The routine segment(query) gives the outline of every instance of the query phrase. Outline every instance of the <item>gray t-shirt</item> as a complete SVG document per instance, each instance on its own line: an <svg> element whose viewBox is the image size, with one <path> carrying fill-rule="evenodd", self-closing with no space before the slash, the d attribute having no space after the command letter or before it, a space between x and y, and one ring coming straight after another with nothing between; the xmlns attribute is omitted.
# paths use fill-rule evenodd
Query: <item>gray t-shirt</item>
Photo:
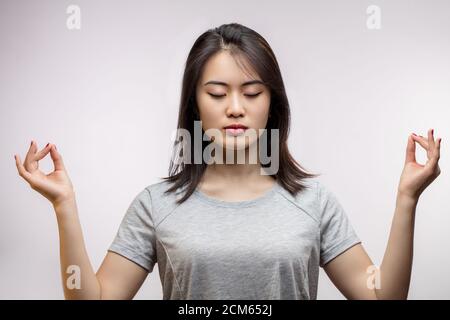
<svg viewBox="0 0 450 320"><path fill-rule="evenodd" d="M109 249L127 258L151 272L157 262L163 291L163 299L317 299L319 268L349 248L361 242L351 225L342 207L333 193L320 182L314 179L302 180L308 187L294 197L278 183L258 199L235 202L224 201L207 195L198 189L180 206L174 201L182 196L181 191L167 195L163 193L170 185L165 180L148 186L137 195L130 205L121 223L116 236Z"/></svg>

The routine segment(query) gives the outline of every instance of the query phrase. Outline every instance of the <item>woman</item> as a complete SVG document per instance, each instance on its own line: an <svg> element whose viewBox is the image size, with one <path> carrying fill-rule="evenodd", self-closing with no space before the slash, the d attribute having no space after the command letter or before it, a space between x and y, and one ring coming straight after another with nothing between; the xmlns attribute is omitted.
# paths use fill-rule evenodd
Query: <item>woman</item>
<svg viewBox="0 0 450 320"><path fill-rule="evenodd" d="M398 187L396 206L387 248L380 268L374 266L336 197L324 185L313 179L316 175L305 172L291 156L287 146L290 118L289 106L277 61L268 43L256 32L239 24L233 23L209 30L197 39L188 56L183 80L178 125L180 136L175 142L174 153L168 177L145 188L133 200L98 271L94 272L85 248L77 210L74 189L55 145L49 144L39 151L33 140L23 163L15 156L18 173L37 191L50 200L56 213L60 237L61 271L64 285L68 279L67 268L75 265L81 272L81 286L75 289L63 285L66 299L132 299L154 265L158 263L164 299L316 299L319 267L323 267L334 284L348 299L407 299L412 263L415 210L421 193L439 174L440 139L434 140L433 130L428 130L428 138L412 135L408 137L405 163ZM38 162L49 153L54 163L55 171L47 175L38 170ZM415 142L427 150L428 161L424 166L415 162ZM231 154L232 160L240 152L245 154L245 163L222 161ZM251 162L248 155L261 140L265 142L256 154L256 161ZM195 131L200 123L203 140L195 141ZM263 134L260 129L275 132L275 136ZM243 135L252 129L257 135Z"/></svg>

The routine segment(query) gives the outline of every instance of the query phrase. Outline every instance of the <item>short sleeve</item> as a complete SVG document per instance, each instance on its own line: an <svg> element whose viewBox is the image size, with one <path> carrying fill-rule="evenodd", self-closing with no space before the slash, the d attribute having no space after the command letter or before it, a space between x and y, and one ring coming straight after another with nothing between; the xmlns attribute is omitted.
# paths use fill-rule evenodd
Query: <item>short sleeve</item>
<svg viewBox="0 0 450 320"><path fill-rule="evenodd" d="M355 232L342 206L334 194L325 186L318 181L318 200L321 213L320 228L320 266L322 267L330 261L353 246L361 242L361 241Z"/></svg>
<svg viewBox="0 0 450 320"><path fill-rule="evenodd" d="M144 268L149 272L152 272L156 259L156 238L152 216L151 201L151 196L150 191L146 188L135 197L129 206L121 223L114 239L108 250L119 254Z"/></svg>

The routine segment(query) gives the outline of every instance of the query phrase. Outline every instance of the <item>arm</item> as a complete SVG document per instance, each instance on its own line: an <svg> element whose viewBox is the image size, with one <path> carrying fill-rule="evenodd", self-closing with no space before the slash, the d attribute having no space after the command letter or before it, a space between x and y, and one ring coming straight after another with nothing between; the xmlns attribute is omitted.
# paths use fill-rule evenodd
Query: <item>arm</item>
<svg viewBox="0 0 450 320"><path fill-rule="evenodd" d="M60 244L60 259L62 280L65 298L70 299L132 299L144 281L148 274L147 270L120 255L113 252L108 252L96 274L94 272L87 253L78 216L75 197L62 204L55 206L55 211L57 216ZM79 289L66 285L73 273L67 273L67 268L72 265L79 266L80 274L80 287Z"/></svg>
<svg viewBox="0 0 450 320"><path fill-rule="evenodd" d="M409 137L407 146L405 166L400 180L393 219L387 246L379 271L380 287L369 285L371 273L369 271L373 263L361 244L352 247L332 260L324 266L325 271L331 280L347 299L406 299L408 294L412 266L415 213L419 197L423 191L440 173L438 162L440 155L440 138L436 143L433 138L433 130L428 130L428 140L423 137L414 135ZM415 162L415 140L427 150L428 161L424 166Z"/></svg>
<svg viewBox="0 0 450 320"><path fill-rule="evenodd" d="M61 275L65 299L132 299L148 274L147 270L125 258L113 252L108 252L96 274L94 271L86 250L78 214L74 190L66 170L61 156L56 150L55 146L49 144L42 150L38 152L36 144L32 142L24 163L21 163L19 156L15 156L16 164L19 175L29 183L32 188L40 193L51 202L55 211L58 225L60 245L60 253ZM49 151L56 170L46 175L38 169L38 161L45 157ZM78 276L80 285L79 289L71 280ZM75 272L68 270L68 266L76 266Z"/></svg>
<svg viewBox="0 0 450 320"><path fill-rule="evenodd" d="M414 216L417 202L413 202L408 199L397 197L397 205L395 210L389 238L387 246L382 263L379 270L371 269L374 265L372 261L361 244L356 245L335 258L324 266L324 270L332 281L347 299L406 299L408 292L410 281L413 253ZM375 277L380 275L380 282L381 286L378 288L374 285L376 281L371 281L371 276Z"/></svg>

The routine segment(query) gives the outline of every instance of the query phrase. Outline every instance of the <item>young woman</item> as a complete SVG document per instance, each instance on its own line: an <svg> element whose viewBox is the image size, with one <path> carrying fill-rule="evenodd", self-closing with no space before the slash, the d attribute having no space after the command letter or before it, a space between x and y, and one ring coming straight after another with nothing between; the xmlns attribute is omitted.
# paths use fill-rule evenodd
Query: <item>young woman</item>
<svg viewBox="0 0 450 320"><path fill-rule="evenodd" d="M319 267L323 267L334 284L348 299L407 299L412 263L415 210L421 193L439 175L440 139L435 140L431 129L426 137L412 135L408 137L405 162L398 187L396 206L386 251L380 268L375 268L336 197L328 188L314 179L316 175L305 172L289 153L287 143L290 121L290 110L278 63L268 43L257 32L233 22L205 32L195 42L188 56L184 73L178 122L178 129L188 134L182 140L175 141L173 158L168 177L143 189L132 202L98 271L94 272L87 254L78 217L74 189L55 145L49 144L40 151L33 140L23 163L15 156L18 172L34 189L52 202L59 226L61 269L65 298L70 299L132 299L157 262L165 299L316 299ZM247 137L243 132L261 129L277 131L277 136L268 135L263 146L270 151L270 162L262 161L264 155L258 150L256 161L243 163L221 161L231 152L244 152L247 160L253 146L262 141L263 133ZM81 272L81 288L73 289L66 287L67 267L77 265ZM39 170L37 163L49 153L56 169L47 176ZM424 166L415 162L415 142L427 151L428 161ZM194 141L196 127L200 122L203 141ZM202 156L214 145L213 162ZM217 128L218 134L205 135ZM185 146L194 146L191 153ZM199 149L201 158L194 158Z"/></svg>

